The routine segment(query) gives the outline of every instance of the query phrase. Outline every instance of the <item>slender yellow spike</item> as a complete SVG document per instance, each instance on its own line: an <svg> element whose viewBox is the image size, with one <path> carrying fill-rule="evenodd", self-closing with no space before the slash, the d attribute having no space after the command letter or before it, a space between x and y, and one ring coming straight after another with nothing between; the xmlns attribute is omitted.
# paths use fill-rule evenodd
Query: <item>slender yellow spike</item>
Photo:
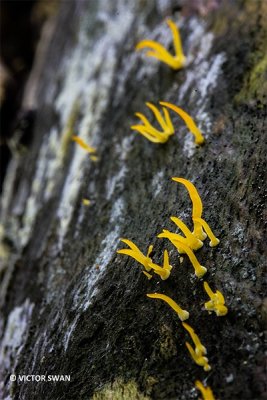
<svg viewBox="0 0 267 400"><path fill-rule="evenodd" d="M96 151L96 149L90 146L83 141L84 140L79 137L74 135L72 136L72 140L76 142L79 146L88 152L89 154L97 152Z"/></svg>
<svg viewBox="0 0 267 400"><path fill-rule="evenodd" d="M168 126L165 121L160 112L152 103L146 102L146 106L153 112L158 122L162 128L163 129L167 131L168 130Z"/></svg>
<svg viewBox="0 0 267 400"><path fill-rule="evenodd" d="M172 180L182 184L185 186L189 193L190 198L192 202L193 208L192 213L192 217L193 219L197 218L201 218L203 209L202 201L196 188L190 181L183 178L177 177L173 177ZM206 233L203 230L202 225L198 222L194 222L194 228L193 235L198 238L198 239L203 240L207 237Z"/></svg>
<svg viewBox="0 0 267 400"><path fill-rule="evenodd" d="M214 247L218 245L220 242L221 241L217 238L216 238L208 224L205 220L199 217L198 218L194 217L196 218L193 217L193 221L201 224L207 234L210 239L210 244L209 242L210 247Z"/></svg>
<svg viewBox="0 0 267 400"><path fill-rule="evenodd" d="M203 400L215 400L215 398L210 387L204 387L204 386L198 379L195 383L196 388L200 391L203 397Z"/></svg>
<svg viewBox="0 0 267 400"><path fill-rule="evenodd" d="M171 217L170 219L179 227L186 237L186 238L188 241L188 245L191 249L196 250L197 250L203 246L203 242L195 237L186 225L186 224L183 223L180 218L176 217Z"/></svg>
<svg viewBox="0 0 267 400"><path fill-rule="evenodd" d="M192 358L196 364L202 367L206 371L210 371L211 369L210 365L208 363L208 358L203 356L204 355L199 356L196 354L191 345L187 342L186 341L186 346Z"/></svg>
<svg viewBox="0 0 267 400"><path fill-rule="evenodd" d="M188 245L187 245L180 240L173 240L171 236L164 236L164 234L161 234L157 236L160 237L167 237L177 249L180 254L182 248L183 252L187 254L195 270L195 275L199 278L203 277L207 271L207 269L199 263L196 257L193 252ZM187 240L184 238L183 238L183 239Z"/></svg>
<svg viewBox="0 0 267 400"><path fill-rule="evenodd" d="M149 48L153 50L145 52L147 56L156 58L161 61L165 63L175 70L181 69L186 63L186 59L183 53L179 32L179 31L175 24L169 19L167 19L167 23L172 32L175 55L173 55L163 47L163 45L151 40L144 40L138 43L135 50L145 49L143 48Z"/></svg>
<svg viewBox="0 0 267 400"><path fill-rule="evenodd" d="M167 250L165 250L164 253L164 258L163 267L160 266L152 262L148 264L154 271L156 274L160 275L160 276L162 280L166 280L170 275L170 274L172 267L169 263L169 258Z"/></svg>
<svg viewBox="0 0 267 400"><path fill-rule="evenodd" d="M124 243L128 245L131 248L129 249L122 249L117 251L118 254L122 254L127 255L133 258L141 264L142 264L148 273L151 269L151 267L149 267L149 263L153 262L152 261L148 256L145 256L133 242L127 239L121 239L123 238L119 239ZM152 249L151 246L149 246L149 250L151 253Z"/></svg>
<svg viewBox="0 0 267 400"><path fill-rule="evenodd" d="M223 294L219 291L218 290L214 293L211 289L207 282L205 280L204 284L204 288L210 298L210 301L206 302L204 306L206 310L210 312L214 311L215 312L217 316L223 316L227 314L228 310L228 309L225 305L225 300Z"/></svg>
<svg viewBox="0 0 267 400"><path fill-rule="evenodd" d="M163 294L153 293L149 294L147 294L147 297L151 298L160 299L166 302L177 314L180 320L183 321L189 318L189 312L185 310L181 309L181 307L173 300L169 297Z"/></svg>
<svg viewBox="0 0 267 400"><path fill-rule="evenodd" d="M199 356L208 354L206 349L205 346L203 346L198 336L192 327L186 323L182 323L183 327L187 330L191 337L195 345L195 353Z"/></svg>
<svg viewBox="0 0 267 400"><path fill-rule="evenodd" d="M179 107L173 104L168 102L164 102L160 101L160 105L165 106L171 109L177 113L184 121L190 131L195 137L195 144L200 145L204 143L204 138L201 132L196 125L192 118L183 110Z"/></svg>
<svg viewBox="0 0 267 400"><path fill-rule="evenodd" d="M145 276L150 280L152 277L152 275L145 271L142 271Z"/></svg>

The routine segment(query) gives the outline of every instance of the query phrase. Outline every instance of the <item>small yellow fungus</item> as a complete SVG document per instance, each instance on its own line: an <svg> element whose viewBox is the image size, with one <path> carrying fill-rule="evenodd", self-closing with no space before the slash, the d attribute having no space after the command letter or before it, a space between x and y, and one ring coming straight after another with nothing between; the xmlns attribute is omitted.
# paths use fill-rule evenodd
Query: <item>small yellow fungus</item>
<svg viewBox="0 0 267 400"><path fill-rule="evenodd" d="M202 367L203 367L204 371L210 371L211 369L210 365L208 363L208 358L202 355L197 355L193 348L192 347L188 342L186 342L186 346L192 358L196 364Z"/></svg>
<svg viewBox="0 0 267 400"><path fill-rule="evenodd" d="M84 140L77 136L73 135L72 138L72 140L76 142L79 146L85 150L90 154L95 153L96 151L96 149L90 146L84 142Z"/></svg>
<svg viewBox="0 0 267 400"><path fill-rule="evenodd" d="M160 276L162 280L166 280L170 275L170 270L171 272L172 267L169 263L169 258L167 250L165 250L164 253L164 258L163 267L160 266L152 262L148 264L154 271L156 274L160 275Z"/></svg>
<svg viewBox="0 0 267 400"><path fill-rule="evenodd" d="M95 155L91 155L90 158L93 162L98 162L99 161L99 157Z"/></svg>
<svg viewBox="0 0 267 400"><path fill-rule="evenodd" d="M195 139L195 144L199 145L203 144L205 140L201 132L196 125L192 118L183 110L179 107L171 103L167 102L162 102L161 100L160 105L161 105L169 108L176 112L183 120L192 134L194 135Z"/></svg>
<svg viewBox="0 0 267 400"><path fill-rule="evenodd" d="M163 294L153 293L149 294L147 294L147 297L151 298L160 299L166 302L177 314L180 320L183 321L189 318L189 312L185 310L181 309L181 307L173 300L170 297Z"/></svg>
<svg viewBox="0 0 267 400"><path fill-rule="evenodd" d="M223 316L227 314L228 310L228 309L225 305L225 300L223 294L219 291L218 290L214 293L211 289L207 282L205 280L204 284L204 288L211 300L205 303L205 309L210 312L214 311L215 312L217 316Z"/></svg>
<svg viewBox="0 0 267 400"><path fill-rule="evenodd" d="M197 250L203 246L203 242L199 239L196 238L186 225L186 224L182 222L180 218L176 217L171 217L170 219L179 227L186 237L188 244L189 247L194 250Z"/></svg>
<svg viewBox="0 0 267 400"><path fill-rule="evenodd" d="M193 222L195 222L200 223L210 239L210 244L209 242L210 247L214 247L218 245L220 242L221 241L217 238L216 238L211 229L206 221L201 218L193 218Z"/></svg>
<svg viewBox="0 0 267 400"><path fill-rule="evenodd" d="M187 330L191 337L195 345L195 352L198 356L207 354L207 350L206 349L202 344L198 336L192 327L186 323L182 323L183 327Z"/></svg>
<svg viewBox="0 0 267 400"><path fill-rule="evenodd" d="M215 400L214 396L210 387L205 387L198 379L195 383L196 388L200 391L203 397L203 400Z"/></svg>
<svg viewBox="0 0 267 400"><path fill-rule="evenodd" d="M145 271L142 271L145 276L150 280L152 277L152 275Z"/></svg>
<svg viewBox="0 0 267 400"><path fill-rule="evenodd" d="M149 256L152 251L153 247L154 246L150 245L146 256L145 256L133 242L129 240L121 238L120 240L124 243L128 245L131 249L122 249L117 251L118 254L123 254L128 255L133 258L137 261L144 266L144 267L148 273L151 269L151 267L149 267L149 263L153 262Z"/></svg>
<svg viewBox="0 0 267 400"><path fill-rule="evenodd" d="M179 31L174 22L167 18L167 23L172 32L175 55L173 56L170 52L165 49L163 45L151 40L144 40L138 43L135 50L140 50L146 48L150 48L151 50L146 52L146 56L153 57L165 63L175 70L181 69L186 64L186 58L183 53L181 41Z"/></svg>
<svg viewBox="0 0 267 400"><path fill-rule="evenodd" d="M202 201L196 188L190 181L183 178L177 177L173 177L172 180L176 182L180 183L184 185L188 191L192 202L193 207L192 212L192 219L201 218L203 209ZM198 239L203 240L207 237L206 233L204 232L202 226L199 222L195 221L194 223L194 226L193 235L198 238Z"/></svg>
<svg viewBox="0 0 267 400"><path fill-rule="evenodd" d="M195 255L188 245L181 241L180 239L178 240L173 239L173 235L177 236L181 236L177 234L172 234L171 232L167 231L164 230L164 233L159 234L158 237L164 237L168 238L171 242L177 249L180 254L182 252L187 254L195 270L195 275L199 278L203 277L207 271L207 270L204 266L200 265L200 264ZM185 237L183 239L186 241Z"/></svg>
<svg viewBox="0 0 267 400"><path fill-rule="evenodd" d="M88 206L91 204L90 200L85 198L83 198L82 201L83 205Z"/></svg>
<svg viewBox="0 0 267 400"><path fill-rule="evenodd" d="M137 131L149 140L155 143L164 143L168 140L170 136L174 134L174 129L167 109L163 107L164 119L163 117L158 109L151 103L147 102L146 104L149 109L153 112L157 120L163 131L160 131L153 127L148 120L143 114L139 113L135 113L136 116L140 118L143 124L139 125L131 125L131 129Z"/></svg>

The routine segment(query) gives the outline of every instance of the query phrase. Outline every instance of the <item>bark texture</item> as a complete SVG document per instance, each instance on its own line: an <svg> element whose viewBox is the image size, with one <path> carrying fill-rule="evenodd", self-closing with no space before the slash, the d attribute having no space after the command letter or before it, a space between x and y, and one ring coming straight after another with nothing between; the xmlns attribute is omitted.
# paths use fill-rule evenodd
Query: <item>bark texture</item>
<svg viewBox="0 0 267 400"><path fill-rule="evenodd" d="M265 159L267 150L266 119L266 1L167 1L160 0L80 1L63 1L42 65L35 76L34 91L27 85L23 104L35 109L36 116L30 145L22 152L14 152L4 184L1 209L1 243L0 394L1 399L180 399L197 399L199 395L194 388L195 379L206 380L218 400L258 400L266 396L263 350L263 332L267 317L264 282L264 260L266 256L266 211L264 204L267 196ZM186 189L171 181L172 176L183 176L195 183L203 199L204 216L222 242L213 250L206 243L196 256L209 270L205 278L214 290L219 289L224 293L229 310L227 317L219 318L206 312L202 307L208 299L187 258L180 264L177 252L170 244L156 237L162 228L173 229L169 216L177 215L190 225L191 205ZM192 115L204 134L207 143L199 149L194 146L192 137L180 119L173 114L176 133L165 145L155 145L129 129L136 122L135 111L145 112L145 102L169 101L179 105ZM188 66L176 72L159 62L134 51L135 43L144 38L156 39L170 48L171 36L164 17L170 17L179 24ZM135 260L116 254L121 236L131 239L146 253L149 244L154 244L154 260L161 264L164 248L169 250L173 272L168 280L146 279ZM212 370L209 374L193 363L184 344L188 337L175 313L163 302L147 298L145 293L162 292L173 298L190 313L189 323L194 327L207 349ZM71 382L10 382L9 374L71 374ZM99 161L94 163L70 138L79 132L98 151ZM89 208L82 203L83 197L92 200Z"/></svg>

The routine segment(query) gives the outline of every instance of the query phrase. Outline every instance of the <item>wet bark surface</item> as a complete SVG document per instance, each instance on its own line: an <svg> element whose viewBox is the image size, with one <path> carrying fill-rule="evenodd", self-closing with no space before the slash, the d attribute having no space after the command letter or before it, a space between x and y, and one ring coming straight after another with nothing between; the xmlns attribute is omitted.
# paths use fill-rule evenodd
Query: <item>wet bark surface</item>
<svg viewBox="0 0 267 400"><path fill-rule="evenodd" d="M103 1L63 2L47 53L36 95L35 119L31 142L23 153L14 153L4 184L1 211L1 285L0 354L1 398L24 399L197 399L199 395L194 388L195 380L207 381L216 398L223 400L262 400L266 394L263 348L263 333L267 317L264 281L266 218L265 200L267 195L265 162L267 149L265 84L266 64L266 5L264 1L207 2L193 1L179 4L169 1L121 1L113 5ZM174 230L169 216L179 216L191 227L192 206L186 189L171 180L171 176L181 176L193 182L199 190L204 206L203 215L220 240L219 246L210 249L208 242L195 254L208 271L205 278L213 289L222 290L229 309L227 316L219 318L206 312L203 305L208 298L187 257L180 263L178 252L170 243L157 237L163 228ZM176 134L164 145L155 145L131 130L137 111L147 113L145 101L157 104L160 99L182 106L195 119L207 140L202 147L195 148L191 135L178 117L172 114ZM164 17L170 17L179 25L187 64L183 70L173 71L163 64L134 51L135 43L144 38L156 39L171 49L171 36ZM212 369L208 374L192 362L185 345L189 338L176 314L162 301L147 298L145 293L164 292L190 313L189 321L206 347ZM153 260L161 265L164 249L168 249L173 270L169 279L164 282L155 277L148 281L136 261L118 253L120 236L132 239L145 254L150 244L154 245ZM9 374L44 375L71 375L71 382L10 382ZM71 135L79 133L97 150L99 161L95 162L71 140ZM82 198L90 198L90 206L83 205Z"/></svg>

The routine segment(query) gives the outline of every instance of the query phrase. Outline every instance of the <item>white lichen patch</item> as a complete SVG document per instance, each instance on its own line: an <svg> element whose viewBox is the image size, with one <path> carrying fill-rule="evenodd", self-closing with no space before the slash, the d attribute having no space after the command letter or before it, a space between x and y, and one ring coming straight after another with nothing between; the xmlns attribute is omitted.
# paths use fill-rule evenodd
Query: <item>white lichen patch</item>
<svg viewBox="0 0 267 400"><path fill-rule="evenodd" d="M183 106L185 96L189 98L190 104L195 104L195 106L189 110L185 107L185 111L189 112L202 132L204 137L208 138L211 132L212 124L212 120L208 111L209 99L211 95L218 85L218 81L220 77L222 66L225 60L225 55L220 53L213 56L209 56L214 40L214 35L210 32L205 32L206 27L204 22L196 18L191 18L188 25L190 32L187 42L187 63L185 80L178 91L177 104ZM192 135L182 130L185 135L183 150L186 156L190 157L195 153L196 149Z"/></svg>
<svg viewBox="0 0 267 400"><path fill-rule="evenodd" d="M164 175L164 171L162 170L160 171L158 171L154 176L152 182L152 187L153 197L156 198L160 192L162 188L162 184Z"/></svg>
<svg viewBox="0 0 267 400"><path fill-rule="evenodd" d="M32 312L35 305L28 300L30 299L26 299L24 303L20 306L13 309L10 313L8 317L4 332L4 335L0 343L0 358L1 362L0 367L0 374L11 374L14 370L19 359L19 355L22 348L25 343L27 338L27 334Z"/></svg>

